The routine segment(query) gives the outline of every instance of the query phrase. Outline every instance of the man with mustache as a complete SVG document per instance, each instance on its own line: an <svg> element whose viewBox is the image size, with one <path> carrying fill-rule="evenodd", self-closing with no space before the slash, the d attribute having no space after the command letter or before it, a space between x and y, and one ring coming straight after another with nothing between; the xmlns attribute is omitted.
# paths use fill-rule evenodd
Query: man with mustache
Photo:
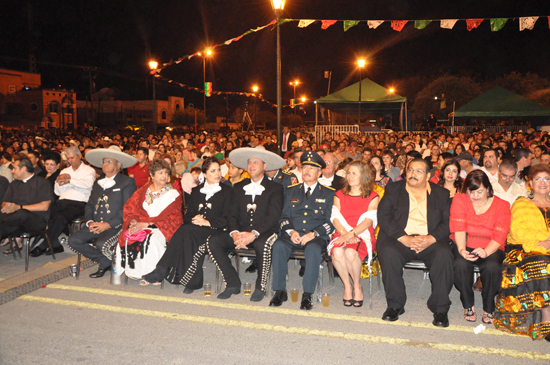
<svg viewBox="0 0 550 365"><path fill-rule="evenodd" d="M381 200L378 209L378 218L380 229L377 245L388 309L384 312L382 319L388 321L396 321L405 312L406 294L403 278L403 269L406 263L418 260L423 261L429 269L432 286L432 292L427 304L429 309L434 313L434 326L447 327L449 322L447 313L451 304L449 297L453 284L453 257L450 244L449 233L450 199L448 190L429 181L430 176L428 163L419 157L410 161L406 174L406 179L387 185L384 196Z"/></svg>

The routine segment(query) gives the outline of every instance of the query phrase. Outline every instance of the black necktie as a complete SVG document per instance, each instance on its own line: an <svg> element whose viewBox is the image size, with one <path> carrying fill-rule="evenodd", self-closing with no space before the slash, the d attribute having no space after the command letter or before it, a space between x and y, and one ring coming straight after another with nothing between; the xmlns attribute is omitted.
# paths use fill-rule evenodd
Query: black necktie
<svg viewBox="0 0 550 365"><path fill-rule="evenodd" d="M311 187L308 187L305 195L306 196L306 200L308 200L311 194Z"/></svg>

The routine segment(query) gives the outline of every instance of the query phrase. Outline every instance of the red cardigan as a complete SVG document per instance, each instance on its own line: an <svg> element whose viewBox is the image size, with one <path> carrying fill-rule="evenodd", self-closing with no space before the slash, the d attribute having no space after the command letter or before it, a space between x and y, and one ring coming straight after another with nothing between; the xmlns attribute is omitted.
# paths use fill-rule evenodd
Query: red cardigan
<svg viewBox="0 0 550 365"><path fill-rule="evenodd" d="M132 219L135 219L139 222L151 222L155 224L163 234L168 243L176 231L183 223L182 208L182 198L181 193L177 198L177 199L164 209L162 213L156 217L149 217L148 213L143 208L143 203L145 199L145 195L147 190L152 183L150 182L137 190L125 204L123 216L124 218L123 231L127 230ZM119 237L119 242L123 247L125 244L125 240L122 234Z"/></svg>

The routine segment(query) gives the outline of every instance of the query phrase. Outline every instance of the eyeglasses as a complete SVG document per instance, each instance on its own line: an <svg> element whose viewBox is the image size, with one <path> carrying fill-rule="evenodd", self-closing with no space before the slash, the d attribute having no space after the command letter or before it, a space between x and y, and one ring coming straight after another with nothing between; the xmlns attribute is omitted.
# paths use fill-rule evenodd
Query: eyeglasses
<svg viewBox="0 0 550 365"><path fill-rule="evenodd" d="M108 164L112 164L116 163L116 160L110 159L104 159L103 162L103 164L108 163Z"/></svg>
<svg viewBox="0 0 550 365"><path fill-rule="evenodd" d="M325 164L330 165L335 163L336 162L332 161L325 160L325 162L324 160Z"/></svg>
<svg viewBox="0 0 550 365"><path fill-rule="evenodd" d="M545 182L546 182L550 181L550 177L546 176L547 177L537 177L532 180L538 182L544 181Z"/></svg>
<svg viewBox="0 0 550 365"><path fill-rule="evenodd" d="M408 170L407 168L407 173L413 174L412 173L424 174L426 171L421 169L417 169L409 168Z"/></svg>

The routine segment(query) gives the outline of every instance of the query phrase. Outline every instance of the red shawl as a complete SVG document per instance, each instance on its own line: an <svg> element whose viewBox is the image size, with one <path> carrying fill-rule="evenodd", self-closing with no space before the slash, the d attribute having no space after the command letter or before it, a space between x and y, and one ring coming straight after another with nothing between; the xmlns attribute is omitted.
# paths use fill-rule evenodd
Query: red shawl
<svg viewBox="0 0 550 365"><path fill-rule="evenodd" d="M151 222L156 225L165 237L168 243L176 231L183 223L182 208L182 198L180 194L175 201L170 204L163 212L156 217L149 217L148 213L143 208L143 204L147 190L152 183L151 182L146 184L135 192L127 202L124 207L124 215L123 231L127 230L131 220L135 219L139 222ZM121 246L125 246L125 239L123 233L119 237L119 242Z"/></svg>

